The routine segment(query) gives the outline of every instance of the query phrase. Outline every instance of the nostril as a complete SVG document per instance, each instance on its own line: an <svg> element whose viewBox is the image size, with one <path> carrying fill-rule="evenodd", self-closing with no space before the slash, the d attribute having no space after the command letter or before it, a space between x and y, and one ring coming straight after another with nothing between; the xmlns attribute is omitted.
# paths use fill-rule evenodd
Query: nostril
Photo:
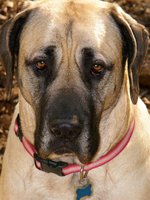
<svg viewBox="0 0 150 200"><path fill-rule="evenodd" d="M61 132L58 128L54 127L50 128L51 133L57 137L61 136Z"/></svg>
<svg viewBox="0 0 150 200"><path fill-rule="evenodd" d="M79 136L81 132L81 128L79 127L74 127L74 129L72 129L71 134L72 132L72 137L74 137Z"/></svg>
<svg viewBox="0 0 150 200"><path fill-rule="evenodd" d="M56 123L50 126L50 130L51 134L52 134L56 137L61 137L67 139L74 139L78 137L80 135L81 131L81 126L77 125L74 125L70 123Z"/></svg>

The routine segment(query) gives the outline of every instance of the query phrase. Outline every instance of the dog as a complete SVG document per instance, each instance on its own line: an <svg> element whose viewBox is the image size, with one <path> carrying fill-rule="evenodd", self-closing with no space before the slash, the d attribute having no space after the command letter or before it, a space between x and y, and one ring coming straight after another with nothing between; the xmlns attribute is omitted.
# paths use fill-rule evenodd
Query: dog
<svg viewBox="0 0 150 200"><path fill-rule="evenodd" d="M148 44L148 33L146 29L120 8L117 4L96 0L61 0L57 1L45 0L34 2L25 10L18 14L3 25L0 32L0 55L3 65L6 69L8 95L11 91L14 66L17 66L17 77L19 89L19 100L15 109L9 133L3 164L0 186L0 200L6 200L55 200L79 200L83 199L98 200L150 200L150 117L144 104L139 97L139 72L143 61L145 57Z"/></svg>

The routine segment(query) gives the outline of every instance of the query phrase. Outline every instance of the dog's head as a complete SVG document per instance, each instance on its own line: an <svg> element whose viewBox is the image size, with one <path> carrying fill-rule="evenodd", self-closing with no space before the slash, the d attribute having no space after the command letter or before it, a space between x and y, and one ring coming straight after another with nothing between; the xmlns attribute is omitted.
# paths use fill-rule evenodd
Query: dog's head
<svg viewBox="0 0 150 200"><path fill-rule="evenodd" d="M77 156L82 163L87 163L93 158L100 144L100 137L99 128L102 112L115 104L119 96L123 82L126 64L127 64L130 87L130 97L133 103L136 104L138 97L139 90L138 77L140 67L146 52L148 40L148 35L144 27L138 23L128 15L117 5L99 1L85 1L80 0L76 1L72 0L68 1L50 1L37 2L34 6L19 14L13 19L10 20L2 27L0 35L0 55L2 62L6 69L8 78L7 85L10 91L14 65L17 64L18 68L18 81L21 94L26 101L33 109L36 117L35 140L35 146L41 157L47 157L53 155L72 154Z"/></svg>

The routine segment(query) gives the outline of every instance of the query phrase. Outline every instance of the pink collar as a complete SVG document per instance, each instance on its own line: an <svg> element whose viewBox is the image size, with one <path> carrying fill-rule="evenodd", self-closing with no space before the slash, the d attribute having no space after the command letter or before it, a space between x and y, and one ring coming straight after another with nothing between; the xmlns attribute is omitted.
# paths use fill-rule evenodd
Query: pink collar
<svg viewBox="0 0 150 200"><path fill-rule="evenodd" d="M58 175L63 176L78 172L82 171L81 170L81 166L77 164L70 164L62 162L57 162L47 159L48 160L40 158L37 154L34 146L29 141L22 133L21 128L19 114L16 119L14 130L16 134L19 138L27 152L34 158L36 167L41 170L47 172L52 172L57 174ZM97 160L88 164L84 165L84 171L87 172L91 170L101 166L107 163L116 157L116 156L122 152L129 142L132 135L134 131L135 127L135 120L133 120L128 130L124 136L121 140L114 148L104 155L102 156Z"/></svg>

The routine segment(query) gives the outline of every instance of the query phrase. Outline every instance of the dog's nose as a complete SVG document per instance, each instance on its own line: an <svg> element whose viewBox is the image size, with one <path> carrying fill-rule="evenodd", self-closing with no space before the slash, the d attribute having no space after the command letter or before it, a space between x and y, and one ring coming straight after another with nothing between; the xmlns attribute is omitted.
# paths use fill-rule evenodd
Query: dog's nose
<svg viewBox="0 0 150 200"><path fill-rule="evenodd" d="M72 121L70 120L55 120L55 121L50 123L50 131L55 137L59 138L66 139L70 140L75 139L79 136L82 130L82 125L81 127L80 123L72 123Z"/></svg>

